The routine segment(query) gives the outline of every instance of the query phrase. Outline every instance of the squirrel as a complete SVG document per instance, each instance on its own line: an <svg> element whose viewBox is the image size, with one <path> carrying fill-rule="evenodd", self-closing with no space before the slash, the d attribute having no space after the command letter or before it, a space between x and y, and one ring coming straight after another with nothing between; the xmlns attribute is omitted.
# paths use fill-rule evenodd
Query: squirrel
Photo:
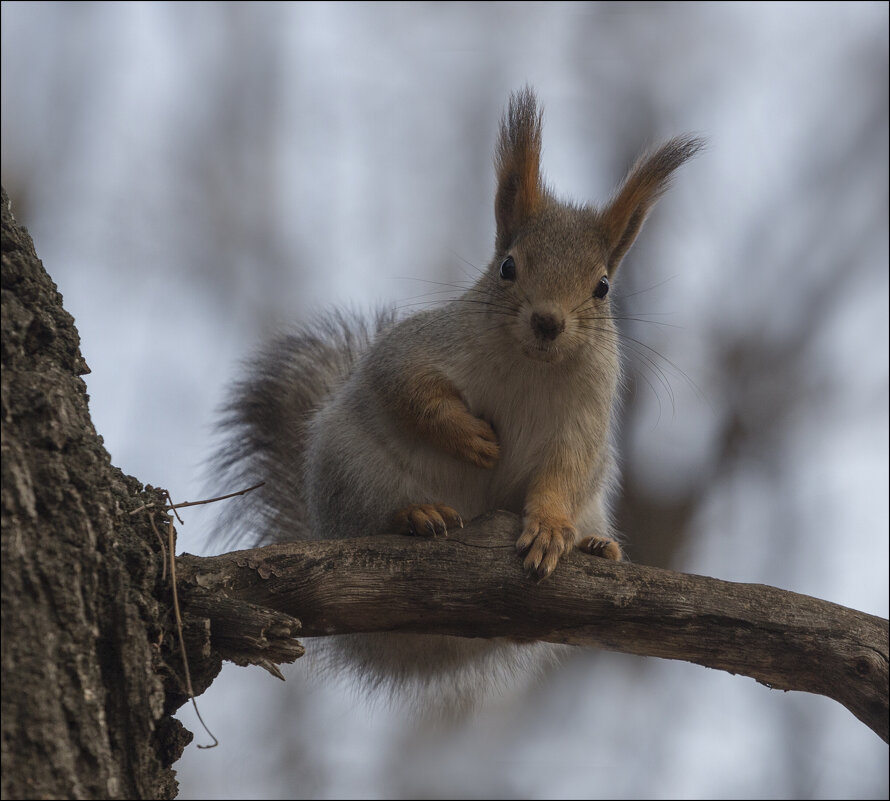
<svg viewBox="0 0 890 801"><path fill-rule="evenodd" d="M617 481L612 440L620 367L610 290L620 264L675 170L699 151L703 141L690 135L674 138L638 160L603 209L559 201L544 183L540 170L542 115L532 88L513 93L501 122L496 154L495 253L475 284L448 304L401 319L390 309L369 320L337 312L272 343L254 362L227 405L223 427L232 433L216 464L250 481L266 481L240 524L262 533L262 542L363 536L373 533L444 536L480 514L503 508L523 516L523 531L515 545L526 570L539 580L551 576L562 556L574 548L614 561L624 558L609 517L608 502ZM519 670L540 668L560 646L442 636L386 633L336 636L332 656L336 665L351 667L375 684L415 682L461 705L483 685L505 681Z"/></svg>

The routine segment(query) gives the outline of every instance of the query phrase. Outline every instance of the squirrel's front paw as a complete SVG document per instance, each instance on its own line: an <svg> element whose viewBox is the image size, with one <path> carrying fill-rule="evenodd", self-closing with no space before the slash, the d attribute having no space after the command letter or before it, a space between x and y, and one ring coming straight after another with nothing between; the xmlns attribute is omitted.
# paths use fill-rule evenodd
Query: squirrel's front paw
<svg viewBox="0 0 890 801"><path fill-rule="evenodd" d="M616 541L604 537L590 536L578 543L578 547L581 551L607 559L618 561L622 561L624 557L620 547Z"/></svg>
<svg viewBox="0 0 890 801"><path fill-rule="evenodd" d="M416 504L401 509L394 514L392 520L392 528L395 533L412 535L447 536L448 527L455 528L463 528L463 522L459 514L453 508L440 504Z"/></svg>
<svg viewBox="0 0 890 801"><path fill-rule="evenodd" d="M455 432L449 448L457 457L483 468L490 469L494 467L500 455L500 451L497 437L491 425L481 419L467 415Z"/></svg>
<svg viewBox="0 0 890 801"><path fill-rule="evenodd" d="M531 516L526 519L524 532L517 541L516 548L521 552L528 551L523 563L526 570L536 573L540 578L545 578L552 573L562 555L572 550L575 542L575 529L569 520L559 517L543 517Z"/></svg>

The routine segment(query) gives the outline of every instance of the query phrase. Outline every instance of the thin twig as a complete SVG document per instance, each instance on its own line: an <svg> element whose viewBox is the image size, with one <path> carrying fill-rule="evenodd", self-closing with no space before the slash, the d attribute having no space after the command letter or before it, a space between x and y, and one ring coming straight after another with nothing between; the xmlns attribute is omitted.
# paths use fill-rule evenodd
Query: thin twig
<svg viewBox="0 0 890 801"><path fill-rule="evenodd" d="M255 490L263 486L266 482L262 482L253 486L239 491L209 499L191 502L184 502L177 504L173 504L169 492L165 490L164 491L169 503L165 508L167 510L175 510L181 508L212 503L223 500L242 495ZM128 514L132 516L155 505L154 502L150 502L137 507ZM177 518L181 524L182 520L177 513Z"/></svg>
<svg viewBox="0 0 890 801"><path fill-rule="evenodd" d="M185 525L183 520L176 509L176 507L173 503L172 498L168 490L163 490L165 496L167 500L167 505L164 510L170 511L172 510L174 514L180 525Z"/></svg>
<svg viewBox="0 0 890 801"><path fill-rule="evenodd" d="M265 481L258 484L240 491L217 497L198 501L177 503L170 505L166 508L174 510L187 507L211 503L246 494L257 489L265 484Z"/></svg>
<svg viewBox="0 0 890 801"><path fill-rule="evenodd" d="M198 709L191 681L187 654L183 634L183 628L178 597L176 575L175 558L171 558L171 579L173 594L173 603L178 635L185 674L187 691L198 719L201 724L214 742L210 745L198 745L198 749L207 749L215 747L220 743L209 729L207 725L203 720ZM175 534L173 517L168 514L168 529L169 551L171 555L175 555Z"/></svg>

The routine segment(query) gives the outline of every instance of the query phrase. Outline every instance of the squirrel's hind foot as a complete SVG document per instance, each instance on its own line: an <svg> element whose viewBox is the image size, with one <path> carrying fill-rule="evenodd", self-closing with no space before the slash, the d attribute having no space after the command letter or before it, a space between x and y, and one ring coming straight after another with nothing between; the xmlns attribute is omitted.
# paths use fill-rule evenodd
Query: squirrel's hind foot
<svg viewBox="0 0 890 801"><path fill-rule="evenodd" d="M586 553L610 560L621 561L624 559L620 546L613 540L601 537L593 536L582 539L578 544L578 549Z"/></svg>
<svg viewBox="0 0 890 801"><path fill-rule="evenodd" d="M460 515L451 507L441 504L416 504L401 509L394 514L392 520L392 529L394 533L418 536L447 537L448 528L463 528L464 524Z"/></svg>

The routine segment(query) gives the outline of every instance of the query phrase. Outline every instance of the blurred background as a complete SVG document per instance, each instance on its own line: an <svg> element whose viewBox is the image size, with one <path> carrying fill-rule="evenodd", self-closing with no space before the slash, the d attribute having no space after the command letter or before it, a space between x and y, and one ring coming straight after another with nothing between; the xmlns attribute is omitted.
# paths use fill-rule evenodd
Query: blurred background
<svg viewBox="0 0 890 801"><path fill-rule="evenodd" d="M633 560L738 581L770 584L888 616L888 5L884 3L80 3L2 3L2 180L81 333L93 419L117 466L183 501L202 498L217 409L244 359L272 333L335 304L362 309L436 301L437 282L465 281L491 257L494 236L492 156L499 116L510 92L529 82L545 106L543 167L551 185L575 201L604 201L642 147L688 130L708 137L708 150L682 169L625 262L614 291L622 306L627 377L620 445L624 490L616 513ZM533 689L491 699L479 715L449 726L409 726L400 713L298 662L282 685L260 670L228 667L198 703L221 745L208 752L190 746L178 766L182 798L668 798L887 798L888 747L844 708L822 697L771 691L751 680L680 663L581 650ZM215 509L191 509L179 537L183 550L209 554ZM185 724L207 742L190 710L181 711Z"/></svg>

